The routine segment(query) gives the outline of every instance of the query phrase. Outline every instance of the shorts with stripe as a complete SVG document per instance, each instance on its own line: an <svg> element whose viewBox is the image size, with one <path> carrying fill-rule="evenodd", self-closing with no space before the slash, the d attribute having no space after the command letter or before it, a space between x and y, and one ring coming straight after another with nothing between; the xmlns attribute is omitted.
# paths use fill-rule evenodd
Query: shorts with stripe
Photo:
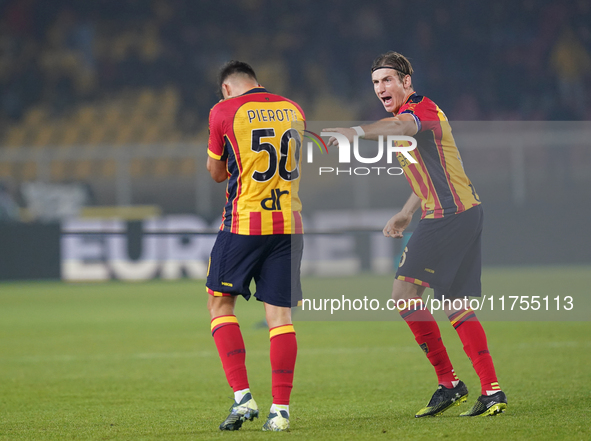
<svg viewBox="0 0 591 441"><path fill-rule="evenodd" d="M483 223L483 212L481 204L460 213L436 219L422 219L412 235L401 258L398 270L396 274L397 279L423 286L433 288L435 297L441 299L443 295L447 298L452 298L481 295L481 238Z"/></svg>
<svg viewBox="0 0 591 441"><path fill-rule="evenodd" d="M302 292L300 278L300 271L303 248L303 235L299 234L255 235L240 235L220 230L211 253L206 285L208 293L215 296L230 295L243 295L247 300L251 297L250 284L253 279L256 286L255 299L275 306L288 307L297 306L302 298Z"/></svg>

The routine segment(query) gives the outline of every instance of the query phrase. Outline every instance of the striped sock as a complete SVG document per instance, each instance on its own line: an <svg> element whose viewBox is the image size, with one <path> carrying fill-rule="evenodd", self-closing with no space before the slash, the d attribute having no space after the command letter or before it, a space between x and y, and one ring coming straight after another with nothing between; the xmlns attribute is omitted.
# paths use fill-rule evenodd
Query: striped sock
<svg viewBox="0 0 591 441"><path fill-rule="evenodd" d="M497 380L496 374L492 358L489 352L485 332L481 324L472 309L462 309L452 313L448 317L451 323L456 330L464 346L464 350L471 361L481 383L481 395L491 395L501 390Z"/></svg>
<svg viewBox="0 0 591 441"><path fill-rule="evenodd" d="M438 379L438 383L448 388L452 388L456 386L459 381L454 371L445 347L442 341L439 328L433 316L428 310L424 308L421 298L419 297L408 300L408 308L399 311L400 315L406 322L415 336L415 339L435 369Z"/></svg>
<svg viewBox="0 0 591 441"><path fill-rule="evenodd" d="M222 364L227 379L229 384L235 392L249 388L249 386L245 362L246 351L237 318L233 315L226 315L214 318L211 322L211 330Z"/></svg>
<svg viewBox="0 0 591 441"><path fill-rule="evenodd" d="M273 404L278 405L289 405L291 391L293 386L294 371L297 353L297 342L294 328L292 324L274 327L270 329L270 357L272 372L272 386Z"/></svg>

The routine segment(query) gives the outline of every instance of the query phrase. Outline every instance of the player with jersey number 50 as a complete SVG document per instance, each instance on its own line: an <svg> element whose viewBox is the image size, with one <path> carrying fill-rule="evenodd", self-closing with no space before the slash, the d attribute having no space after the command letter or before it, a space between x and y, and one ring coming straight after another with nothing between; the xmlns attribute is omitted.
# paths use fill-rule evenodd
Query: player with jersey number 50
<svg viewBox="0 0 591 441"><path fill-rule="evenodd" d="M235 395L230 414L220 426L220 430L238 430L244 422L258 417L258 408L250 390L245 363L245 346L234 310L237 297L251 298L250 283L254 279L256 286L255 298L263 302L270 333L270 350L273 404L263 430L284 431L289 429L289 401L292 388L297 349L295 333L291 318L291 308L301 301L300 267L303 248L303 232L300 201L298 194L300 175L300 152L306 118L299 105L281 96L267 92L258 82L254 71L247 63L231 60L220 69L219 86L223 98L210 112L207 168L215 182L227 181L226 201L219 233L211 253L206 283L212 333L228 381Z"/></svg>

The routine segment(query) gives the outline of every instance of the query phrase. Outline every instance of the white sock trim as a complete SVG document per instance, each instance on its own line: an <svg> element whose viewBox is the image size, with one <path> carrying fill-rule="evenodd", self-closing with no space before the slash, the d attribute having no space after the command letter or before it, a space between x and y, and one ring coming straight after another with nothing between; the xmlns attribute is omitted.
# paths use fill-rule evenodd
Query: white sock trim
<svg viewBox="0 0 591 441"><path fill-rule="evenodd" d="M282 410L288 413L289 416L289 405L278 405L273 403L270 410L271 413L277 413L281 410Z"/></svg>
<svg viewBox="0 0 591 441"><path fill-rule="evenodd" d="M248 388L234 392L234 398L236 403L240 403L240 402L247 393L250 393L250 389Z"/></svg>

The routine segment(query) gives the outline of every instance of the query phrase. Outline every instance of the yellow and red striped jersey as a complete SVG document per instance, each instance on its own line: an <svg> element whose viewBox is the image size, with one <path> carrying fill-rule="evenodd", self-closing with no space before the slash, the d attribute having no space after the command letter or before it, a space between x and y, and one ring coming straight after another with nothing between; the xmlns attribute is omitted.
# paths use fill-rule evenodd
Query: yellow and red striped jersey
<svg viewBox="0 0 591 441"><path fill-rule="evenodd" d="M438 218L462 212L481 203L472 184L464 170L460 154L455 143L447 117L439 107L430 99L412 92L399 110L398 115L405 113L413 115L417 124L417 134L414 136L417 142L417 147L409 153L418 163L410 163L401 153L397 153L398 160L413 191L421 200L422 218Z"/></svg>
<svg viewBox="0 0 591 441"><path fill-rule="evenodd" d="M215 105L210 112L208 154L214 159L227 160L228 181L221 230L243 235L302 234L301 203L298 194L300 175L301 157L300 153L305 125L305 115L298 104L281 96L269 93L263 87L256 87L237 97L227 99Z"/></svg>

